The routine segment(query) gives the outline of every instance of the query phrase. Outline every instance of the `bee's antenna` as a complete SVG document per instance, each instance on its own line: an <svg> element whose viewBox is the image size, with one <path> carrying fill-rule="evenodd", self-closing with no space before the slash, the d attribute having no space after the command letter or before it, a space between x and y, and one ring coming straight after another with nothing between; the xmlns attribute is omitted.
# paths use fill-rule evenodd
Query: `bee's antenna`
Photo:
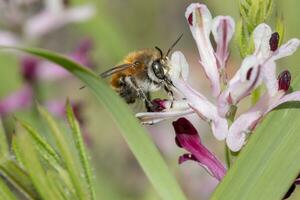
<svg viewBox="0 0 300 200"><path fill-rule="evenodd" d="M159 47L155 46L155 50L156 48L159 52L161 57L162 60L163 58L163 53L161 49Z"/></svg>
<svg viewBox="0 0 300 200"><path fill-rule="evenodd" d="M183 34L181 34L178 38L171 46L168 50L166 54L166 58L172 50L180 40L182 38Z"/></svg>

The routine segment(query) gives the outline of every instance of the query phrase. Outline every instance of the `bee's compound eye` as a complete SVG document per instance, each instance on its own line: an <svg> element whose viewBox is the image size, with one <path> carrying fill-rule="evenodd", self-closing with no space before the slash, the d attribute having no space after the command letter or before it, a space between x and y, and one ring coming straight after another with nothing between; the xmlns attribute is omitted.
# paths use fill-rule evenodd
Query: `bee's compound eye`
<svg viewBox="0 0 300 200"><path fill-rule="evenodd" d="M153 62L152 65L152 69L155 75L158 79L164 79L165 76L164 72L163 67L159 60L157 60Z"/></svg>

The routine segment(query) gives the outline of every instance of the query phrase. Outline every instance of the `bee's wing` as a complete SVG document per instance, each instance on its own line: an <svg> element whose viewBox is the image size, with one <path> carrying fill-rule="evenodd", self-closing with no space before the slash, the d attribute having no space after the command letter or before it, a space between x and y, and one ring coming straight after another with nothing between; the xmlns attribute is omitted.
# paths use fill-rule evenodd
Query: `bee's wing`
<svg viewBox="0 0 300 200"><path fill-rule="evenodd" d="M134 64L123 64L119 65L108 70L100 74L101 77L104 78L109 76L115 73L117 73L124 70L128 69L130 67L134 66Z"/></svg>

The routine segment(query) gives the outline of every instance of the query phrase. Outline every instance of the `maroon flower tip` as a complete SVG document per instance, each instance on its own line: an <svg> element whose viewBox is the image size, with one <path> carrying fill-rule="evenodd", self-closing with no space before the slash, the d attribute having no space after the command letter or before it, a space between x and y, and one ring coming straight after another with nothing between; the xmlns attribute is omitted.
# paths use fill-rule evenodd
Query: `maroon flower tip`
<svg viewBox="0 0 300 200"><path fill-rule="evenodd" d="M280 37L278 33L279 32L274 32L271 36L270 41L269 39L269 43L271 51L276 51L278 48L279 41Z"/></svg>
<svg viewBox="0 0 300 200"><path fill-rule="evenodd" d="M287 91L289 88L291 80L291 75L289 71L287 70L283 71L278 77L278 90L282 90Z"/></svg>
<svg viewBox="0 0 300 200"><path fill-rule="evenodd" d="M185 118L179 118L178 120L173 122L172 124L174 128L176 135L180 134L197 135L198 135L198 133L194 126Z"/></svg>
<svg viewBox="0 0 300 200"><path fill-rule="evenodd" d="M152 99L153 108L154 106L153 112L160 112L164 110L165 108L166 110L165 103L166 100L163 100L158 98L153 100Z"/></svg>
<svg viewBox="0 0 300 200"><path fill-rule="evenodd" d="M190 160L198 162L197 158L192 154L184 154L180 156L178 160L178 163L181 164L186 161Z"/></svg>
<svg viewBox="0 0 300 200"><path fill-rule="evenodd" d="M36 80L37 71L37 67L38 61L37 59L33 57L27 57L29 56L25 57L21 60L21 73L24 79L25 80L31 82L35 80Z"/></svg>
<svg viewBox="0 0 300 200"><path fill-rule="evenodd" d="M188 15L188 22L192 27L193 23L193 13L190 13L189 17Z"/></svg>
<svg viewBox="0 0 300 200"><path fill-rule="evenodd" d="M247 72L246 77L247 80L250 80L251 75L253 70L252 66Z"/></svg>

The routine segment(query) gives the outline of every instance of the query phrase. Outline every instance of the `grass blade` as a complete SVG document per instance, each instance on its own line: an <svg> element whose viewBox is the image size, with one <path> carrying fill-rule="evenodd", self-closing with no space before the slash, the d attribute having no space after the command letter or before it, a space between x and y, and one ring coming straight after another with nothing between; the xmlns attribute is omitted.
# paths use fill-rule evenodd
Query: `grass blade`
<svg viewBox="0 0 300 200"><path fill-rule="evenodd" d="M98 76L87 69L63 56L45 50L37 49L27 49L15 48L15 49L35 55L44 58L61 66L83 81L93 92L97 98L107 109L110 112L131 150L137 159L147 176L162 199L167 200L182 200L186 199L176 180L169 170L158 150L153 143L144 128L142 128L140 124L126 104L101 80L100 81ZM10 49L6 47L1 47L5 49Z"/></svg>
<svg viewBox="0 0 300 200"><path fill-rule="evenodd" d="M18 119L17 119L21 126L30 134L37 145L37 147L48 159L49 160L53 160L53 163L54 161L56 165L61 164L61 160L59 156L56 151L52 148L50 144L47 143L45 139L41 137L37 131L30 125L26 122L22 120Z"/></svg>
<svg viewBox="0 0 300 200"><path fill-rule="evenodd" d="M82 135L79 124L75 117L73 110L70 104L69 99L66 104L66 108L67 118L73 133L73 138L75 142L78 152L82 167L84 172L84 176L88 185L92 199L95 199L95 194L92 177L92 171L91 167L89 163L88 155L87 155L83 140Z"/></svg>
<svg viewBox="0 0 300 200"><path fill-rule="evenodd" d="M3 177L9 182L21 193L28 199L32 200L36 199L40 199L40 196L36 191L33 186L29 176L28 175L24 170L22 167L21 167L13 160L6 158L7 159L2 159L0 162L0 172Z"/></svg>
<svg viewBox="0 0 300 200"><path fill-rule="evenodd" d="M57 192L54 189L54 187L50 187L50 185L44 169L43 168L41 163L39 159L39 155L35 149L35 145L31 137L27 134L20 134L15 137L16 143L17 146L20 151L19 153L20 158L26 169L36 189L43 199L57 199L57 200L61 199Z"/></svg>
<svg viewBox="0 0 300 200"><path fill-rule="evenodd" d="M63 134L60 130L59 127L55 121L52 117L45 109L40 106L38 106L39 113L40 113L47 123L53 134L58 148L62 158L64 160L65 164L66 167L72 182L78 197L83 200L90 199L85 185L81 178L81 174L80 170L77 166L69 147L69 144Z"/></svg>
<svg viewBox="0 0 300 200"><path fill-rule="evenodd" d="M8 148L7 139L2 125L2 121L0 119L0 158L8 156Z"/></svg>
<svg viewBox="0 0 300 200"><path fill-rule="evenodd" d="M11 190L7 187L6 182L5 184L1 178L0 180L0 199L7 200L17 200L17 199Z"/></svg>

